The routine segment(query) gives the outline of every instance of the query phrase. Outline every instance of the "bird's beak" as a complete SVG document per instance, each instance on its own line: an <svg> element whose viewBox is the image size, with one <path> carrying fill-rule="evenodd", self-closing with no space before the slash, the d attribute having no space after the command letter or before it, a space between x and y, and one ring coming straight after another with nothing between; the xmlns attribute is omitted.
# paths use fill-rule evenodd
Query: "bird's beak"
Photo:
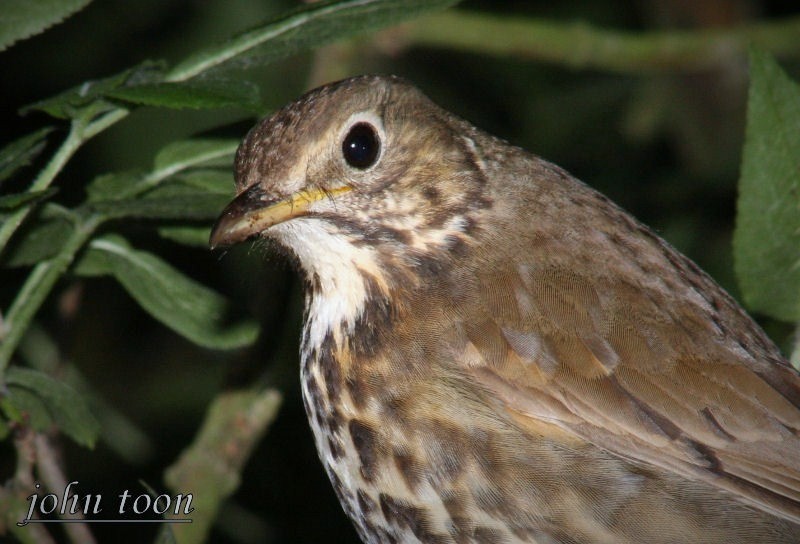
<svg viewBox="0 0 800 544"><path fill-rule="evenodd" d="M211 249L228 246L244 241L274 225L307 214L312 203L352 190L347 185L328 190L316 189L301 190L285 199L270 198L265 195L263 189L259 184L255 184L237 196L223 211L212 229L209 242Z"/></svg>

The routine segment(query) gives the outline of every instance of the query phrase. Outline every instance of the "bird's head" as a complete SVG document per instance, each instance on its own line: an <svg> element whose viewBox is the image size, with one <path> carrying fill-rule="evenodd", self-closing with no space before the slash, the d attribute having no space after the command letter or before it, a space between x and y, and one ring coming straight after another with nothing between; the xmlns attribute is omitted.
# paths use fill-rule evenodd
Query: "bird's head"
<svg viewBox="0 0 800 544"><path fill-rule="evenodd" d="M447 264L467 249L476 226L472 212L488 204L471 127L436 106L416 88L396 77L363 76L317 88L259 123L250 131L237 152L235 170L238 196L226 208L212 231L211 247L229 245L258 235L276 241L295 255L311 282L332 290L343 285L342 276L358 271L383 292L397 282L422 281L431 268Z"/></svg>

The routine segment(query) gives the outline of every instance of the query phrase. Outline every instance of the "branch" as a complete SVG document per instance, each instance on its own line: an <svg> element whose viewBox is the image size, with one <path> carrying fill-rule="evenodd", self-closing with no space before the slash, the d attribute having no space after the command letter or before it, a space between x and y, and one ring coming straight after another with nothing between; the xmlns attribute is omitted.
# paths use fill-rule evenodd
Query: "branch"
<svg viewBox="0 0 800 544"><path fill-rule="evenodd" d="M406 27L406 45L446 48L476 53L550 62L578 69L594 69L624 73L692 72L711 69L744 55L749 46L756 46L777 56L800 57L800 17L796 17L735 27L688 31L679 30L665 31L633 32L602 29L583 22L564 23L537 19L449 10L419 19Z"/></svg>
<svg viewBox="0 0 800 544"><path fill-rule="evenodd" d="M54 494L64 493L68 485L68 481L60 465L59 456L46 435L37 432L35 440L36 457L38 472L47 489ZM67 523L64 527L64 531L71 542L82 544L95 544L95 540L86 523ZM83 514L79 510L68 519L83 519Z"/></svg>
<svg viewBox="0 0 800 544"><path fill-rule="evenodd" d="M209 409L202 427L194 441L173 465L166 470L165 480L172 491L185 495L191 493L195 510L192 515L193 523L173 525L171 529L177 541L185 544L198 543L205 541L222 502L235 492L241 482L241 472L255 447L277 414L281 401L281 395L276 390L268 389L261 391L237 391L225 392L217 396Z"/></svg>

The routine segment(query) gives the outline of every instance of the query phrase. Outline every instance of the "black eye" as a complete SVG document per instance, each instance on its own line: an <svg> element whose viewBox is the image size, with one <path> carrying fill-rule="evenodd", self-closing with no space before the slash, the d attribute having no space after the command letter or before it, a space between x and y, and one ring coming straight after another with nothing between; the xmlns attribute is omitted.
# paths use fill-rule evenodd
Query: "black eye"
<svg viewBox="0 0 800 544"><path fill-rule="evenodd" d="M380 140L376 130L373 126L367 123L361 122L351 127L342 144L342 153L347 163L352 166L359 169L367 169L375 163L378 157L380 150Z"/></svg>

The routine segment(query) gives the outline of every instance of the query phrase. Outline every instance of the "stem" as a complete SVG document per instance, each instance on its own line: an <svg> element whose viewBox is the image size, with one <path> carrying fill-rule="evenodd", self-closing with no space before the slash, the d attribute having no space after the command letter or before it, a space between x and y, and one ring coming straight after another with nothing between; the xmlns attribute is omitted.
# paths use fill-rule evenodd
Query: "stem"
<svg viewBox="0 0 800 544"><path fill-rule="evenodd" d="M46 435L37 432L35 438L36 464L39 474L47 489L54 494L65 493L68 486L68 481L60 465L59 455ZM64 527L64 531L72 543L95 544L95 539L86 523L67 523ZM84 519L83 515L79 510L76 514L72 514L63 519Z"/></svg>
<svg viewBox="0 0 800 544"><path fill-rule="evenodd" d="M41 306L57 281L70 265L77 254L101 222L101 217L96 215L82 217L76 221L74 230L58 254L48 260L38 263L28 277L24 285L17 295L6 316L6 335L0 345L0 383L3 383L5 369L9 364L12 356L34 316Z"/></svg>
<svg viewBox="0 0 800 544"><path fill-rule="evenodd" d="M247 52L282 35L288 34L310 21L324 19L329 16L350 9L371 4L373 0L353 0L345 4L335 4L306 9L290 14L281 20L238 36L212 49L192 56L175 66L164 79L170 82L185 81L223 64L242 54Z"/></svg>
<svg viewBox="0 0 800 544"><path fill-rule="evenodd" d="M29 191L37 191L47 189L69 160L84 143L100 132L127 116L129 111L123 108L116 108L104 114L90 123L84 116L73 119L68 135L58 150L47 165L39 174L29 188ZM0 252L4 249L10 239L31 211L33 206L29 205L21 208L13 213L0 227ZM86 117L91 114L87 112Z"/></svg>
<svg viewBox="0 0 800 544"><path fill-rule="evenodd" d="M590 68L625 73L691 72L713 68L743 53L748 46L754 46L779 56L800 56L800 17L791 17L781 20L727 28L687 31L624 32L601 29L585 23L564 23L509 16L494 16L454 10L449 10L419 19L407 27L406 45L440 47L478 53L546 61L575 68Z"/></svg>
<svg viewBox="0 0 800 544"><path fill-rule="evenodd" d="M35 442L37 433L29 427L21 427L14 435L14 446L17 458L16 470L12 478L0 490L0 502L5 520L0 521L0 527L5 526L5 532L11 532L22 544L55 544L55 541L44 526L37 524L29 524L21 527L16 524L27 518L29 506L25 497L36 491L35 485L34 472L36 457L36 449Z"/></svg>
<svg viewBox="0 0 800 544"><path fill-rule="evenodd" d="M800 323L798 323L796 327L794 335L792 352L790 356L790 362L792 366L796 369L800 370Z"/></svg>

